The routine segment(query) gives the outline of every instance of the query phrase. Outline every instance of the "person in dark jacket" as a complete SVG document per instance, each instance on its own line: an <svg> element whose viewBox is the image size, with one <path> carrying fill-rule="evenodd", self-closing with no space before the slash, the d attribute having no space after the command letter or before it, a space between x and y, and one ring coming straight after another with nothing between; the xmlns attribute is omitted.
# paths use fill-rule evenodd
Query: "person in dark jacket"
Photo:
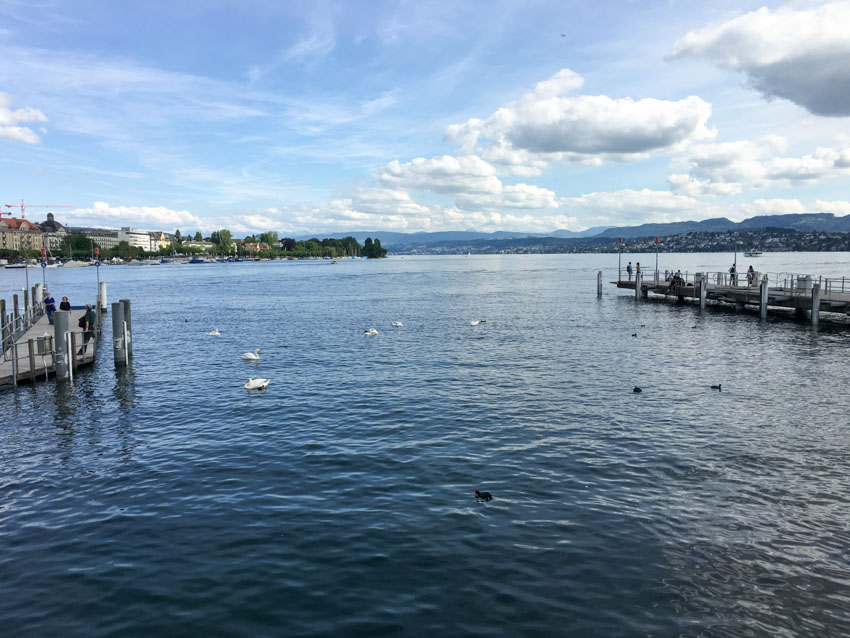
<svg viewBox="0 0 850 638"><path fill-rule="evenodd" d="M71 305L67 297L63 296L60 305L60 310L66 311L70 311L71 309Z"/></svg>
<svg viewBox="0 0 850 638"><path fill-rule="evenodd" d="M84 339L83 344L77 354L80 355L84 355L87 349L87 343L94 335L96 315L90 304L86 304L86 311L84 317Z"/></svg>

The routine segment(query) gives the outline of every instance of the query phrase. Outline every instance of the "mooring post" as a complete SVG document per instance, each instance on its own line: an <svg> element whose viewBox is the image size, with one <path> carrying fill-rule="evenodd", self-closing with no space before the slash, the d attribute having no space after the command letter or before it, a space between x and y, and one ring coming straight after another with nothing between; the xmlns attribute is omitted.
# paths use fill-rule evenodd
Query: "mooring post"
<svg viewBox="0 0 850 638"><path fill-rule="evenodd" d="M108 309L107 304L107 293L106 282L100 282L99 286L98 303L99 311L103 313L107 312Z"/></svg>
<svg viewBox="0 0 850 638"><path fill-rule="evenodd" d="M69 328L70 312L58 310L54 312L54 341L55 345L54 356L54 366L57 379L70 379L71 371L71 362L69 356Z"/></svg>
<svg viewBox="0 0 850 638"><path fill-rule="evenodd" d="M812 326L817 327L819 320L820 298L820 283L814 283L812 286L812 299L811 320Z"/></svg>
<svg viewBox="0 0 850 638"><path fill-rule="evenodd" d="M707 277L703 276L700 280L699 293L699 307L701 311L704 311L706 306L707 292Z"/></svg>
<svg viewBox="0 0 850 638"><path fill-rule="evenodd" d="M112 313L112 325L113 347L114 362L116 367L121 367L126 365L127 357L125 352L124 331L125 318L124 317L124 305L121 301L111 303Z"/></svg>
<svg viewBox="0 0 850 638"><path fill-rule="evenodd" d="M767 321L768 291L768 276L766 273L761 280L760 285L760 317L762 321Z"/></svg>
<svg viewBox="0 0 850 638"><path fill-rule="evenodd" d="M18 322L20 321L19 312L19 302L18 295L14 293L13 298L13 325L12 332L13 336L17 330Z"/></svg>
<svg viewBox="0 0 850 638"><path fill-rule="evenodd" d="M29 292L28 290L24 290L24 312L27 313L30 307L29 300Z"/></svg>
<svg viewBox="0 0 850 638"><path fill-rule="evenodd" d="M44 288L43 284L38 283L34 286L34 290L33 299L34 305L41 302L43 298Z"/></svg>
<svg viewBox="0 0 850 638"><path fill-rule="evenodd" d="M602 297L602 271L598 271L597 276L597 297Z"/></svg>
<svg viewBox="0 0 850 638"><path fill-rule="evenodd" d="M636 271L635 276L635 300L638 301L640 300L641 290L641 273Z"/></svg>
<svg viewBox="0 0 850 638"><path fill-rule="evenodd" d="M28 354L30 370L30 377L31 383L35 383L36 378L35 367L35 350L34 343L33 339L29 339L27 343L28 347Z"/></svg>
<svg viewBox="0 0 850 638"><path fill-rule="evenodd" d="M5 299L0 299L0 342L2 342L2 347L0 350L4 350L5 348L7 334L6 304Z"/></svg>
<svg viewBox="0 0 850 638"><path fill-rule="evenodd" d="M133 355L132 338L131 303L129 299L123 299L119 301L122 303L124 312L124 320L126 324L127 336L127 359L132 358Z"/></svg>

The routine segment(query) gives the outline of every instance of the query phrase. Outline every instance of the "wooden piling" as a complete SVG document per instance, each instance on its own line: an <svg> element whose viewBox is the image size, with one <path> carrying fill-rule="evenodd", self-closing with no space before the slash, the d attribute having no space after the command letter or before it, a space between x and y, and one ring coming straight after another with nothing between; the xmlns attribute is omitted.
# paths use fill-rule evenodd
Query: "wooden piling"
<svg viewBox="0 0 850 638"><path fill-rule="evenodd" d="M78 366L77 355L77 350L76 335L77 333L72 330L69 334L70 338L71 348L71 363L73 372L76 374Z"/></svg>
<svg viewBox="0 0 850 638"><path fill-rule="evenodd" d="M131 309L131 303L129 299L121 299L120 301L123 306L124 316L124 322L126 323L127 337L126 341L127 359L132 358L133 354L132 324Z"/></svg>
<svg viewBox="0 0 850 638"><path fill-rule="evenodd" d="M636 271L635 276L635 300L636 302L640 301L641 291L641 273Z"/></svg>
<svg viewBox="0 0 850 638"><path fill-rule="evenodd" d="M705 275L700 278L699 293L699 307L701 311L704 311L706 306L707 292L707 279Z"/></svg>
<svg viewBox="0 0 850 638"><path fill-rule="evenodd" d="M597 297L601 298L602 296L602 271L598 271L597 276Z"/></svg>
<svg viewBox="0 0 850 638"><path fill-rule="evenodd" d="M28 290L24 290L24 309L25 313L28 311L30 306L29 301L29 292Z"/></svg>
<svg viewBox="0 0 850 638"><path fill-rule="evenodd" d="M116 367L122 367L126 365L128 357L125 351L124 330L125 319L124 318L124 304L120 302L113 302L111 306L112 310L112 326L114 362Z"/></svg>
<svg viewBox="0 0 850 638"><path fill-rule="evenodd" d="M759 297L760 301L760 317L762 321L767 321L768 303L768 279L766 274L762 279L760 283Z"/></svg>
<svg viewBox="0 0 850 638"><path fill-rule="evenodd" d="M812 296L811 319L812 326L817 327L819 322L820 300L820 283L814 283L812 287Z"/></svg>
<svg viewBox="0 0 850 638"><path fill-rule="evenodd" d="M30 369L30 381L34 384L36 379L35 364L35 351L33 339L29 339L27 343L28 343L28 353Z"/></svg>
<svg viewBox="0 0 850 638"><path fill-rule="evenodd" d="M19 304L18 295L14 293L13 298L13 309L12 332L13 336L17 330L18 323L20 319L19 312Z"/></svg>
<svg viewBox="0 0 850 638"><path fill-rule="evenodd" d="M0 347L0 350L4 349L5 347L7 336L7 326L6 307L6 303L5 299L0 299L0 327L3 329L0 329L0 342L2 342L2 347Z"/></svg>
<svg viewBox="0 0 850 638"><path fill-rule="evenodd" d="M57 379L70 379L72 372L71 366L72 362L69 360L68 353L69 342L68 337L70 312L58 310L54 312L54 341L55 345L54 360L54 366ZM73 357L74 353L70 356Z"/></svg>

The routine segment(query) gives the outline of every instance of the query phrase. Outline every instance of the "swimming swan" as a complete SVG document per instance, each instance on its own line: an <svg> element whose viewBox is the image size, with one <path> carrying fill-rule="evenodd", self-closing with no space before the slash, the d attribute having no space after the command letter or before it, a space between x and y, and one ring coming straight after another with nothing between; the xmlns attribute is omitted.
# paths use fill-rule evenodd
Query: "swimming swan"
<svg viewBox="0 0 850 638"><path fill-rule="evenodd" d="M242 354L241 357L244 360L258 361L260 358L259 353L261 348L257 348L252 352L247 352Z"/></svg>
<svg viewBox="0 0 850 638"><path fill-rule="evenodd" d="M486 323L486 320L481 320L475 319L470 321L470 325L472 326L476 326L482 323Z"/></svg>
<svg viewBox="0 0 850 638"><path fill-rule="evenodd" d="M218 329L217 328L210 332L207 332L206 335L208 336L220 336L220 333Z"/></svg>
<svg viewBox="0 0 850 638"><path fill-rule="evenodd" d="M255 379L249 378L243 388L250 391L253 390L265 390L270 383L270 379L260 378Z"/></svg>
<svg viewBox="0 0 850 638"><path fill-rule="evenodd" d="M375 329L374 328L370 328L370 329L364 331L364 334L368 336L375 336L379 334L379 332Z"/></svg>
<svg viewBox="0 0 850 638"><path fill-rule="evenodd" d="M403 323L400 321L393 321L392 324L393 327L403 327Z"/></svg>

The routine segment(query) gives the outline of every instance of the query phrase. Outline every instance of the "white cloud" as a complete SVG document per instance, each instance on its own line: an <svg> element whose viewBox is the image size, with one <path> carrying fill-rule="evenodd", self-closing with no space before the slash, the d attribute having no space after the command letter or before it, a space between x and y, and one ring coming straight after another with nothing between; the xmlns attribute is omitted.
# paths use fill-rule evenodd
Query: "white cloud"
<svg viewBox="0 0 850 638"><path fill-rule="evenodd" d="M398 188L423 190L432 192L453 194L462 193L496 193L500 191L501 185L493 166L474 155L457 157L445 155L438 158L417 158L405 163L394 160L385 165L378 173L378 178L381 183Z"/></svg>
<svg viewBox="0 0 850 638"><path fill-rule="evenodd" d="M850 201L832 201L816 200L815 205L816 212L828 212L840 216L850 214Z"/></svg>
<svg viewBox="0 0 850 638"><path fill-rule="evenodd" d="M502 106L486 120L474 118L464 123L449 126L445 134L446 139L460 145L466 151L483 140L503 146L569 162L585 162L594 157L614 160L643 159L648 152L678 148L687 143L714 138L717 132L705 126L711 114L711 105L694 95L676 102L649 98L635 100L628 98L614 99L604 95L568 97L562 95L581 86L582 78L568 69L563 69L548 80L538 83L535 88L520 99Z"/></svg>
<svg viewBox="0 0 850 638"><path fill-rule="evenodd" d="M829 116L850 116L850 34L847 27L850 22L850 2L833 2L809 9L782 7L773 11L765 7L719 24L692 31L676 42L670 56L706 58L725 68L741 71L747 76L750 85L768 99L777 97L787 99L815 114Z"/></svg>
<svg viewBox="0 0 850 638"><path fill-rule="evenodd" d="M64 224L71 226L88 226L112 228L118 228L126 226L136 227L145 230L161 230L172 232L178 227L188 228L211 229L222 228L214 225L210 228L210 220L201 218L185 210L179 211L169 209L163 206L112 206L105 202L95 202L91 208L76 209L62 214Z"/></svg>
<svg viewBox="0 0 850 638"><path fill-rule="evenodd" d="M730 195L739 193L745 189L759 189L771 186L790 186L813 183L826 179L850 175L850 145L838 149L823 147L800 157L776 157L776 153L786 147L785 139L777 136L769 136L760 140L696 145L675 162L677 168L687 170L688 174L673 174L668 177L672 190L689 195Z"/></svg>
<svg viewBox="0 0 850 638"><path fill-rule="evenodd" d="M12 96L6 93L0 92L0 138L9 141L31 144L36 144L40 142L40 138L34 131L27 127L17 126L23 122L48 122L47 117L38 109L29 107L12 109L13 100ZM40 127L42 134L46 133L45 127Z"/></svg>
<svg viewBox="0 0 850 638"><path fill-rule="evenodd" d="M704 204L695 198L676 194L667 191L623 189L618 191L589 193L576 197L567 197L560 200L560 209L583 216L591 215L605 218L613 224L638 224L650 221L662 222L706 218L704 211Z"/></svg>

